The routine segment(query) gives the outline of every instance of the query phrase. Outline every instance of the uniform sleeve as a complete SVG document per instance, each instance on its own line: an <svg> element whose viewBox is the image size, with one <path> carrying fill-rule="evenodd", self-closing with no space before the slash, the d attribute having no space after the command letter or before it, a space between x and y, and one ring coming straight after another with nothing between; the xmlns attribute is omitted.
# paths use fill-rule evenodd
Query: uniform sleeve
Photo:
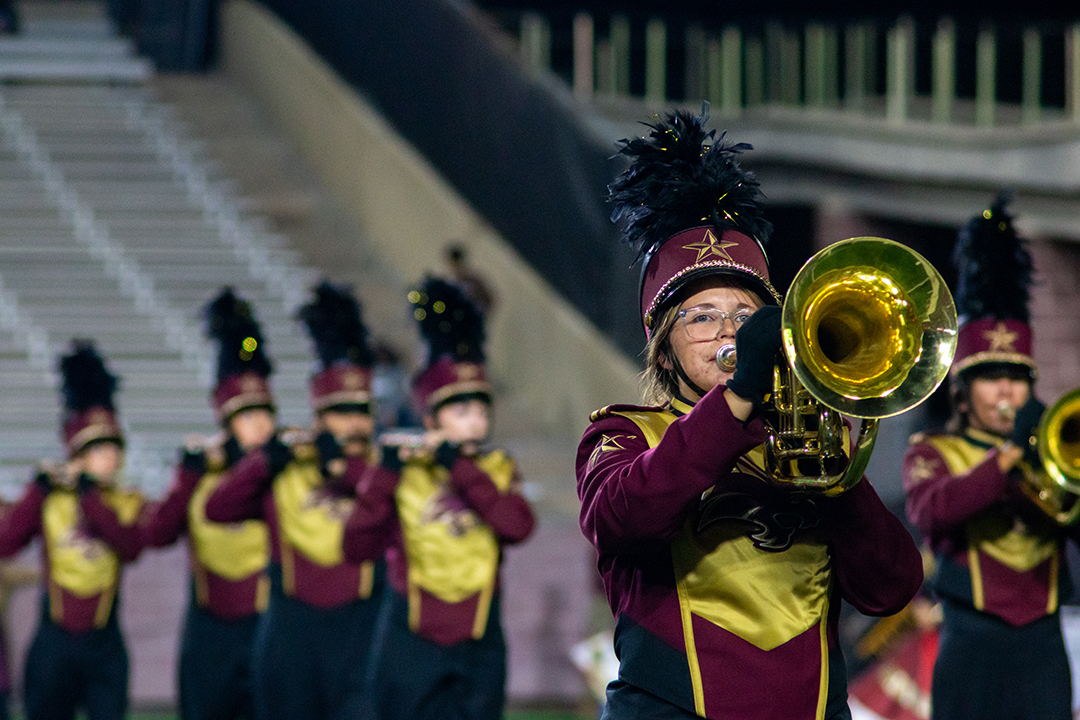
<svg viewBox="0 0 1080 720"><path fill-rule="evenodd" d="M398 529L396 507L394 493L400 478L400 474L381 465L367 467L356 489L357 500L344 528L343 543L343 552L349 562L357 563L381 559Z"/></svg>
<svg viewBox="0 0 1080 720"><path fill-rule="evenodd" d="M186 531L187 523L188 507L195 489L201 477L198 473L178 465L175 470L173 482L166 496L159 502L151 504L144 516L143 527L146 545L152 547L165 547L172 544Z"/></svg>
<svg viewBox="0 0 1080 720"><path fill-rule="evenodd" d="M0 518L0 557L9 557L17 553L29 543L41 530L41 522L42 506L45 496L44 492L34 483L30 483L23 495L16 503L4 508Z"/></svg>
<svg viewBox="0 0 1080 720"><path fill-rule="evenodd" d="M229 523L253 519L261 519L263 515L263 497L269 490L272 479L268 458L264 449L257 449L249 452L226 472L218 486L207 500L205 510L206 518L212 522Z"/></svg>
<svg viewBox="0 0 1080 720"><path fill-rule="evenodd" d="M580 523L583 532L600 552L631 551L643 543L672 540L679 530L692 503L733 468L738 458L764 441L765 433L760 419L742 423L733 416L723 396L723 387L708 392L689 414L675 420L667 429L659 443L651 449L635 423L618 415L597 421L586 432L579 446L576 465L578 494L581 501Z"/></svg>
<svg viewBox="0 0 1080 720"><path fill-rule="evenodd" d="M996 450L990 450L982 461L960 476L951 474L944 459L937 450L927 443L917 443L908 449L903 462L903 477L907 498L907 512L910 519L933 544L968 518L1008 495L1013 481L998 468Z"/></svg>
<svg viewBox="0 0 1080 720"><path fill-rule="evenodd" d="M863 614L877 616L898 613L918 593L923 581L922 558L912 536L902 523L882 502L869 482L865 478L838 497L823 500L823 514L834 571L842 597Z"/></svg>
<svg viewBox="0 0 1080 720"><path fill-rule="evenodd" d="M107 543L123 562L132 562L137 558L144 546L143 530L137 514L129 519L121 517L118 511L105 502L100 488L94 487L80 494L79 499L81 509L91 531Z"/></svg>
<svg viewBox="0 0 1080 720"><path fill-rule="evenodd" d="M451 480L458 489L462 491L468 504L494 532L501 542L511 544L522 543L532 532L535 525L535 518L527 500L519 493L520 481L516 467L509 489L502 493L491 479L471 458L459 457L450 470Z"/></svg>

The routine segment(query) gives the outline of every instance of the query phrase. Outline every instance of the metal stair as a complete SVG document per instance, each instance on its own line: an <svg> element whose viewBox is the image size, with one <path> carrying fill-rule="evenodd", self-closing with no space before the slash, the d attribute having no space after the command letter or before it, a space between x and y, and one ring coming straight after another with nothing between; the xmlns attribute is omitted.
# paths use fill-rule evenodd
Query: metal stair
<svg viewBox="0 0 1080 720"><path fill-rule="evenodd" d="M93 338L122 383L117 401L128 437L127 473L130 481L154 497L166 486L176 449L186 435L214 429L207 396L213 381L214 350L202 337L201 308L225 284L253 303L276 368L273 382L283 423L307 422L306 379L312 363L308 342L292 315L318 274L301 266L296 255L257 219L246 215L228 183L202 155L199 145L185 139L168 112L141 83L75 73L0 85L0 386L5 400L0 409L0 495L15 495L39 459L60 457L57 358L73 337ZM72 42L116 41L91 22L80 38L77 23L58 20L59 28L41 18L26 24L21 43L32 48L37 38L64 34ZM5 55L13 45L0 43L0 79L4 76Z"/></svg>

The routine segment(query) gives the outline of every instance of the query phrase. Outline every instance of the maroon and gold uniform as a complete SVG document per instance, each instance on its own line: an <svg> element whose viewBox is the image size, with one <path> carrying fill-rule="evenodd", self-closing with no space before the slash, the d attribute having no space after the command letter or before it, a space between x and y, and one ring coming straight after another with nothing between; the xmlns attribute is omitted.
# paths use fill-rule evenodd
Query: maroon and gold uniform
<svg viewBox="0 0 1080 720"><path fill-rule="evenodd" d="M186 533L195 603L221 619L236 619L258 614L265 609L269 594L269 577L266 570L269 559L269 538L265 523L255 520L227 524L213 523L206 518L205 502L221 481L222 468L217 468L202 475L179 464L168 494L155 507L145 522L147 545L164 548Z"/></svg>
<svg viewBox="0 0 1080 720"><path fill-rule="evenodd" d="M1064 542L1077 531L1062 527L1027 497L1022 488L1023 474L1042 465L1033 445L1043 408L1033 392L1037 374L1028 306L1033 264L1006 208L1010 195L1002 192L991 206L971 218L959 231L956 250L959 324L956 356L951 371L953 386L953 432L915 435L902 464L909 514L936 556L936 570L928 583L943 607L940 643L931 686L931 717L935 720L1066 720L1072 716L1070 671L1058 615L1059 604L1070 593Z"/></svg>
<svg viewBox="0 0 1080 720"><path fill-rule="evenodd" d="M937 570L931 584L936 591L980 611L990 613L1017 627L1057 611L1068 582L1064 554L1064 534L1049 517L1039 511L1020 491L1017 473L1003 473L997 465L997 452L1006 439L970 428L961 435L917 435L906 454L903 467L910 517L923 532L937 556Z"/></svg>
<svg viewBox="0 0 1080 720"><path fill-rule="evenodd" d="M341 552L344 523L355 502L355 487L368 464L364 455L345 456L343 473L327 479L315 449L309 442L286 443L288 460L282 468L270 459L281 450L253 450L235 465L206 502L206 517L212 521L226 523L257 519L265 521L269 529L271 557L271 595L268 609L256 641L256 709L259 717L345 717L360 713L364 699L363 676L375 612L373 563L350 563Z"/></svg>
<svg viewBox="0 0 1080 720"><path fill-rule="evenodd" d="M42 537L43 579L46 585L46 602L49 620L67 631L77 633L103 628L114 618L123 564L134 560L143 548L138 519L144 501L138 492L107 487L96 487L80 494L75 489L58 486L46 494L38 484L31 484L22 498L6 511L0 527L0 557L12 556L37 536Z"/></svg>
<svg viewBox="0 0 1080 720"><path fill-rule="evenodd" d="M677 399L665 408L614 406L596 413L579 446L577 464L582 529L598 550L598 565L617 624L615 643L620 660L620 679L694 715L711 718L825 718L845 706L846 682L837 642L839 599L844 598L865 614L887 614L901 609L918 588L921 560L904 526L884 507L866 479L837 498L798 497L764 482L761 445L765 436L760 419L741 424L730 413L720 385L694 406ZM724 438L724 442L702 442L702 438Z"/></svg>
<svg viewBox="0 0 1080 720"><path fill-rule="evenodd" d="M409 630L433 642L447 646L484 636L492 603L499 590L499 572L503 545L521 542L531 534L535 522L527 501L520 495L520 483L514 462L501 450L474 457L458 457L449 469L435 463L430 457L407 462L399 474L380 465L367 474L359 490L360 502L345 531L345 551L350 558L376 558L386 549L388 580L392 589L408 601Z"/></svg>
<svg viewBox="0 0 1080 720"><path fill-rule="evenodd" d="M89 341L75 341L72 353L61 359L65 405L62 433L68 464L40 469L20 500L5 510L0 527L0 557L12 556L36 537L42 538L42 616L26 659L23 699L28 720L73 720L81 707L92 720L119 720L127 713L129 660L117 615L123 565L136 559L144 545L139 521L145 501L138 491L117 487L112 481L123 461L124 438L112 399L117 383Z"/></svg>

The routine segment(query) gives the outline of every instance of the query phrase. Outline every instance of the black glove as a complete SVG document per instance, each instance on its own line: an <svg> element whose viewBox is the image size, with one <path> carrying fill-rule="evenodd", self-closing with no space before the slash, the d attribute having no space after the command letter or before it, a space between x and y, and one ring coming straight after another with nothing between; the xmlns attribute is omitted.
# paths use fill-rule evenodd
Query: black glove
<svg viewBox="0 0 1080 720"><path fill-rule="evenodd" d="M319 459L321 473L327 477L339 477L345 469L344 456L341 446L330 431L322 431L316 436L314 443Z"/></svg>
<svg viewBox="0 0 1080 720"><path fill-rule="evenodd" d="M404 463L401 458L400 453L400 446L392 445L385 445L381 447L381 456L380 465L390 471L396 473L400 473L404 467Z"/></svg>
<svg viewBox="0 0 1080 720"><path fill-rule="evenodd" d="M781 349L781 308L777 306L762 306L735 333L737 364L733 377L727 382L727 388L736 395L759 406L773 389L773 379L776 357Z"/></svg>
<svg viewBox="0 0 1080 720"><path fill-rule="evenodd" d="M46 470L41 470L34 476L33 481L36 484L43 494L48 495L52 490L54 486L52 480L51 474Z"/></svg>
<svg viewBox="0 0 1080 720"><path fill-rule="evenodd" d="M332 433L328 431L323 431L317 435L314 442L316 449L323 464L335 459L343 457L342 447Z"/></svg>
<svg viewBox="0 0 1080 720"><path fill-rule="evenodd" d="M276 433L263 447L268 462L269 474L274 477L281 473L292 459L293 455L290 447L283 443Z"/></svg>
<svg viewBox="0 0 1080 720"><path fill-rule="evenodd" d="M434 455L435 462L445 468L450 469L460 454L460 445L449 441L443 441L436 449Z"/></svg>
<svg viewBox="0 0 1080 720"><path fill-rule="evenodd" d="M92 476L85 472L79 474L77 479L76 488L79 495L83 495L96 487L97 483Z"/></svg>
<svg viewBox="0 0 1080 720"><path fill-rule="evenodd" d="M1041 464L1037 451L1031 440L1037 429L1046 408L1033 394L1017 412L1014 418L1014 426L1009 441L1024 450L1024 459L1033 467L1038 468Z"/></svg>
<svg viewBox="0 0 1080 720"><path fill-rule="evenodd" d="M187 471L200 477L206 474L208 465L205 450L201 448L195 448L184 446L180 451L180 465Z"/></svg>

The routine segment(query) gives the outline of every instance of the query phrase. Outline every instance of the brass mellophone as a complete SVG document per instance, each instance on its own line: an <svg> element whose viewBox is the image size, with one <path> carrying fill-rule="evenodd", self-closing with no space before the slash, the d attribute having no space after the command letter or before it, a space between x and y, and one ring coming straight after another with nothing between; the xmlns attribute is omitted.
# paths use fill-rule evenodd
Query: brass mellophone
<svg viewBox="0 0 1080 720"><path fill-rule="evenodd" d="M838 242L813 255L796 276L782 305L781 328L784 353L775 364L773 391L762 411L768 433L765 449L766 474L774 484L837 495L860 481L876 440L879 419L903 413L925 400L940 384L950 368L956 347L957 321L953 299L942 277L926 259L895 241L862 236ZM726 344L717 351L717 366L729 372L735 368L735 348ZM852 451L842 414L863 420Z"/></svg>

